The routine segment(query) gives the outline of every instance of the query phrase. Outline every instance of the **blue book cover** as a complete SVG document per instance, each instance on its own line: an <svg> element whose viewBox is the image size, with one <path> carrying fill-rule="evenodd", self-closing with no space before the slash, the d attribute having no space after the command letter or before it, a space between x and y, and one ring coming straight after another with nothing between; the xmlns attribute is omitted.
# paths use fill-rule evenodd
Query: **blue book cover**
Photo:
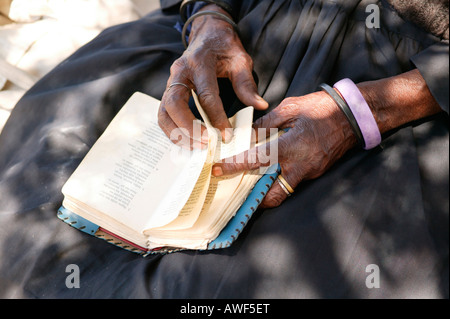
<svg viewBox="0 0 450 319"><path fill-rule="evenodd" d="M234 216L216 238L207 245L207 250L229 248L238 237L251 218L276 179L279 173L279 166L275 172L263 175L255 185L250 193L244 202L237 211ZM74 213L63 206L61 206L57 214L58 218L69 225L85 233L102 239L121 248L143 255L167 253L178 251L183 249L175 247L166 247L159 249L148 250L147 248L138 246L130 242L125 239L115 235L84 218Z"/></svg>

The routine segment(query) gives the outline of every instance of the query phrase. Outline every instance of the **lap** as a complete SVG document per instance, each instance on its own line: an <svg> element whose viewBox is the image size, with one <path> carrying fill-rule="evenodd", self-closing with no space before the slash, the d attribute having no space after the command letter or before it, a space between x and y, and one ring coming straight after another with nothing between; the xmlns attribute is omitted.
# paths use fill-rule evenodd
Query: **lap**
<svg viewBox="0 0 450 319"><path fill-rule="evenodd" d="M183 252L162 256L141 257L115 247L71 228L57 220L56 211L62 200L61 187L120 107L134 91L142 91L160 99L165 87L170 65L183 51L179 33L173 28L178 16L156 13L138 21L108 29L57 67L26 94L16 107L0 138L0 286L3 297L73 297L234 298L269 297L279 298L350 297L385 297L438 296L442 294L441 260L428 230L422 200L420 167L412 127L402 130L385 140L383 146L370 152L352 151L320 179L302 184L294 195L278 208L258 212L237 241L228 249L209 252ZM82 272L80 289L68 289L65 285L65 267L70 264L77 264ZM381 289L369 289L366 285L366 266L379 265L381 280ZM262 82L275 99L288 93L289 88L276 89L273 79L260 71ZM276 74L281 71L276 67L268 73Z"/></svg>

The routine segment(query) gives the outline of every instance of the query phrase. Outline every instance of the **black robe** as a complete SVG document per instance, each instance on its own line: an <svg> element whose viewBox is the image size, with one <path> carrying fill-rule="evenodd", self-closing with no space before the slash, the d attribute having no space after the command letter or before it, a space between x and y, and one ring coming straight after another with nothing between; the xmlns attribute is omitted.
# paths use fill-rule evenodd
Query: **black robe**
<svg viewBox="0 0 450 319"><path fill-rule="evenodd" d="M205 252L187 251L143 258L71 228L55 217L62 200L61 187L122 105L137 90L159 98L163 95L171 63L183 53L180 34L174 26L180 20L177 1L162 1L162 8L137 21L109 28L59 65L27 92L14 109L0 136L0 297L9 298L381 298L448 297L448 42L401 18L386 1L374 2L380 10L380 28L368 28L366 6L374 1L309 1L260 0L243 2L235 13L244 46L254 60L254 71L260 93L274 109L285 97L303 95L314 91L321 82L332 84L346 76L357 82L390 77L417 67L444 111L436 116L409 124L385 135L381 146L369 151L355 149L350 151L320 178L299 184L295 193L279 207L258 211L235 243L228 249ZM227 80L220 80L221 93L227 113L231 115L243 106L236 99ZM67 265L76 264L81 271L80 288L66 288ZM380 288L371 288L367 284L373 269L373 264L379 267Z"/></svg>

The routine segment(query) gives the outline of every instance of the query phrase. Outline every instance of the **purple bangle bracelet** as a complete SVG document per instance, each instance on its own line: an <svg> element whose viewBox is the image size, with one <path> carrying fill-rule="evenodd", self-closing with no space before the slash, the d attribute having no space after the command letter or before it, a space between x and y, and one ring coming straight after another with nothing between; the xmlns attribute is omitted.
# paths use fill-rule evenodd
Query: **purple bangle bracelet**
<svg viewBox="0 0 450 319"><path fill-rule="evenodd" d="M334 84L334 87L341 95L347 103L353 114L359 126L365 142L364 150L367 150L371 149L379 145L381 141L381 135L379 129L372 113L367 103L356 85L349 79L344 79Z"/></svg>

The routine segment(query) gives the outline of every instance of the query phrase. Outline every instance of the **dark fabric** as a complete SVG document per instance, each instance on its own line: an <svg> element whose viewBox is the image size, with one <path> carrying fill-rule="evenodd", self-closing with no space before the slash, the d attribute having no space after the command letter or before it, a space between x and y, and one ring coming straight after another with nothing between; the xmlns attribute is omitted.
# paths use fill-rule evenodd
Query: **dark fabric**
<svg viewBox="0 0 450 319"><path fill-rule="evenodd" d="M180 21L176 10L157 12L137 21L107 29L38 82L17 104L0 137L0 298L366 298L448 298L448 115L444 112L433 117L404 127L386 136L381 146L370 151L351 150L323 176L313 181L303 182L292 196L277 208L258 211L235 243L228 249L205 252L189 251L143 258L71 228L56 218L56 211L62 202L61 187L120 107L134 91L142 91L161 99L171 64L183 51L179 33L173 26ZM310 93L322 82L333 83L346 76L357 82L391 76L414 68L410 59L439 42L437 38L404 21L384 2L378 2L381 12L381 29L370 29L365 26L365 7L372 1L242 1L239 24L244 45L253 58L259 91L274 109L285 97ZM65 284L68 264L77 264L81 270L80 289L68 289ZM230 115L242 106L234 98L227 80L221 82L221 92ZM380 268L380 288L368 289L366 267L373 264ZM433 79L433 72L425 64L421 72L439 87L444 84Z"/></svg>
<svg viewBox="0 0 450 319"><path fill-rule="evenodd" d="M175 6L179 6L181 4L182 0L160 0L160 5L162 10L165 10Z"/></svg>
<svg viewBox="0 0 450 319"><path fill-rule="evenodd" d="M239 12L239 8L242 1L238 0L219 0L215 1L210 1L212 2L216 2L220 6L225 9L231 14L233 18L237 18L237 12ZM177 8L179 7L182 1L183 0L160 0L161 8L164 10L170 9Z"/></svg>
<svg viewBox="0 0 450 319"><path fill-rule="evenodd" d="M443 109L448 113L449 111L449 45L445 43L436 43L411 58L411 60L424 77L433 96Z"/></svg>

